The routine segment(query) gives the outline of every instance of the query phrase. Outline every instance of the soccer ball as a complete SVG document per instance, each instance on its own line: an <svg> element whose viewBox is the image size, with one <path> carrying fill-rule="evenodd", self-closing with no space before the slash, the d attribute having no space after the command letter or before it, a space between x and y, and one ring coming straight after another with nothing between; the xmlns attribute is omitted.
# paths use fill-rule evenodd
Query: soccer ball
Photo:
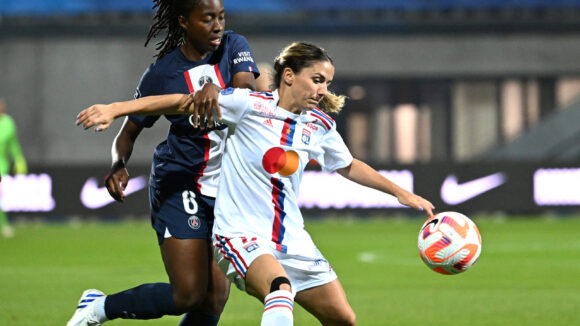
<svg viewBox="0 0 580 326"><path fill-rule="evenodd" d="M477 260L481 252L482 243L479 231L475 223L466 216L457 212L441 212L426 221L421 228L418 237L418 249L421 257L427 266L436 272L448 275L454 275L465 271L471 267Z"/></svg>

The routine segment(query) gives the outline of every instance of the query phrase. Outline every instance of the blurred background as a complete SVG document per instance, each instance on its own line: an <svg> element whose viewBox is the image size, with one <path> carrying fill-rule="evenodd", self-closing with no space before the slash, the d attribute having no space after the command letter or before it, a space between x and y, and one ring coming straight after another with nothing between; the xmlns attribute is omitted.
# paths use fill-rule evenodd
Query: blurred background
<svg viewBox="0 0 580 326"><path fill-rule="evenodd" d="M580 95L580 0L434 0L397 0L241 1L225 0L226 27L246 36L258 62L270 64L283 46L299 40L317 43L329 51L337 68L332 90L350 97L343 112L335 117L342 135L354 156L366 161L403 186L430 199L439 210L447 209L465 212L500 212L520 214L552 212L561 213L575 212L580 206ZM90 105L131 99L142 73L154 59L155 44L143 47L153 14L151 1L119 0L1 0L0 5L0 97L6 101L6 111L16 122L22 150L29 166L29 175L2 176L2 207L16 218L38 216L54 219L73 216L116 217L121 214L148 215L148 205L145 187L154 147L165 138L168 124L161 120L150 130L145 130L139 138L128 168L133 178L131 194L124 205L110 203L101 183L110 166L110 146L121 122L117 121L110 130L99 134L74 126L76 114ZM301 199L303 208L314 214L349 212L361 215L388 210L408 214L391 199L364 189L358 189L335 175L325 175L314 169L305 176ZM325 178L326 188L319 188L321 178Z"/></svg>

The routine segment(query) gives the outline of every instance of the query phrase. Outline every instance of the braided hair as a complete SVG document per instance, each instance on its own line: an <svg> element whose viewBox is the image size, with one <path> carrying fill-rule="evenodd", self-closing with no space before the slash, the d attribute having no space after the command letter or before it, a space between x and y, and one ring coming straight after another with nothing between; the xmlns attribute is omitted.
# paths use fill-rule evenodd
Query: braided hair
<svg viewBox="0 0 580 326"><path fill-rule="evenodd" d="M185 32L179 24L178 20L179 16L187 16L202 0L153 0L154 4L152 8L157 10L153 18L153 22L148 33L146 41L144 46L147 46L150 41L164 31L166 32L165 38L156 44L156 50L159 51L155 57L160 58L174 49L184 43Z"/></svg>

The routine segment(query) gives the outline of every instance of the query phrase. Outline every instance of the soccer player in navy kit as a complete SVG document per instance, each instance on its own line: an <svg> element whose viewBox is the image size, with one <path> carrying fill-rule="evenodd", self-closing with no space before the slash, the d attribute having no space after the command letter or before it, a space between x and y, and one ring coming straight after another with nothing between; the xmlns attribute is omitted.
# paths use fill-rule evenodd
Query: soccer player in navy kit
<svg viewBox="0 0 580 326"><path fill-rule="evenodd" d="M193 128L192 115L166 115L171 126L166 140L157 146L154 156L149 187L152 224L157 234L162 256L170 283L144 284L128 290L106 296L100 291L92 289L84 292L75 313L67 325L99 325L105 321L117 318L142 319L160 318L164 315L179 315L187 312L180 325L216 325L229 294L229 282L223 275L212 258L210 239L213 222L213 211L222 152L227 129L225 125L212 124L204 128ZM155 0L156 14L145 45L160 32L167 32L165 39L158 43L158 59L145 72L138 86L135 97L177 93L188 94L197 91L205 93L204 83L213 83L221 88L236 87L255 89L255 79L259 74L246 38L225 29L224 8L221 0L191 0L181 1ZM112 147L113 164L110 174L106 178L106 185L112 197L122 202L129 177L125 166L131 154L134 142L143 128L151 127L160 116L131 115L127 118ZM210 102L218 97L209 92L204 101Z"/></svg>
<svg viewBox="0 0 580 326"><path fill-rule="evenodd" d="M401 204L423 211L432 217L434 207L429 201L398 186L361 161L354 159L337 131L335 121L326 113L336 113L343 107L344 98L328 92L328 86L334 78L334 64L324 49L310 43L298 42L287 46L277 58L274 66L276 91L259 93L246 89L229 88L221 91L219 98L220 120L234 126L236 131L227 138L215 208L215 223L213 228L215 257L226 275L237 287L265 303L261 326L282 326L293 325L293 308L295 300L325 325L355 325L356 318L334 270L318 249L304 227L304 220L298 206L298 193L303 172L308 162L314 158L325 172L335 171L350 180L394 196ZM98 128L106 129L115 117L135 112L147 112L200 113L200 109L188 107L191 97L179 94L143 98L137 101L92 106L79 114L78 122L86 128L101 124ZM211 86L217 93L218 87Z"/></svg>

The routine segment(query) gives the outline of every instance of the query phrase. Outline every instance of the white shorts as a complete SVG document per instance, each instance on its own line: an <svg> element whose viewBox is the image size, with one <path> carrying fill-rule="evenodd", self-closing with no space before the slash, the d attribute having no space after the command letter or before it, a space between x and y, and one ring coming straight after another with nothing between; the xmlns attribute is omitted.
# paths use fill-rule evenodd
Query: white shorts
<svg viewBox="0 0 580 326"><path fill-rule="evenodd" d="M221 269L229 280L235 284L240 290L245 291L245 278L247 270L253 261L262 255L268 254L274 256L282 266L287 274L291 283L292 289L297 292L329 283L338 278L332 267L317 248L313 248L316 255L312 257L285 254L278 251L271 247L270 241L266 241L253 237L244 237L226 238L214 234L213 239L214 253L214 257Z"/></svg>

